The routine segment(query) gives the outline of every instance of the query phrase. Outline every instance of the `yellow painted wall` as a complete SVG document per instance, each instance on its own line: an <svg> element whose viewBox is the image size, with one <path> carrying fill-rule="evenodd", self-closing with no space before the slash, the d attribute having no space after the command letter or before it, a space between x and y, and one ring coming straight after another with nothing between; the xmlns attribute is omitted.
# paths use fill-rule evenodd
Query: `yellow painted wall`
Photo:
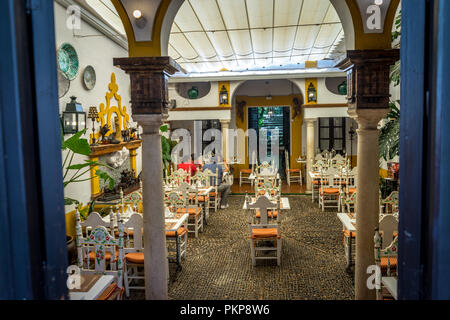
<svg viewBox="0 0 450 320"><path fill-rule="evenodd" d="M237 114L237 106L236 109L236 125L237 129L241 129L247 132L248 126L247 122L248 116L248 107L257 107L280 106L291 106L291 120L294 113L292 100L296 97L302 102L304 98L300 95L290 95L288 96L273 96L271 100L267 100L266 97L260 97L238 96L236 97L236 101L246 101L246 105L244 109L244 117L243 122ZM295 161L301 154L302 140L302 135L303 115L299 114L291 124L291 145L290 168L300 168L300 164ZM239 178L239 171L242 169L249 168L248 146L248 142L246 138L245 145L245 164L237 165L235 167L235 177Z"/></svg>

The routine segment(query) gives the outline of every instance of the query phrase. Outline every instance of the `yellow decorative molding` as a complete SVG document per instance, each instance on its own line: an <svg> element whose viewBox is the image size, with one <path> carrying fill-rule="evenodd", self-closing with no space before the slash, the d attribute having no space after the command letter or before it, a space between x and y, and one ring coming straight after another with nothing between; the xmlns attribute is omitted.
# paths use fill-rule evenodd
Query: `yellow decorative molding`
<svg viewBox="0 0 450 320"><path fill-rule="evenodd" d="M312 83L317 93L317 101L319 96L317 79L315 78L308 78L310 79L305 79L305 105L315 105L319 102L318 101L314 102L308 102L308 89L311 83Z"/></svg>
<svg viewBox="0 0 450 320"><path fill-rule="evenodd" d="M305 61L305 68L317 68L318 66L318 62L316 61Z"/></svg>
<svg viewBox="0 0 450 320"><path fill-rule="evenodd" d="M100 122L101 127L107 124L110 128L110 129L105 136L110 136L113 132L111 124L111 119L113 114L116 114L118 119L119 131L127 129L127 124L131 117L127 114L127 110L126 106L122 106L122 97L118 94L119 88L118 84L116 82L116 78L115 73L112 73L111 78L111 82L108 86L109 91L105 94L106 101L106 105L103 103L100 104L100 109L98 117L96 122ZM99 132L94 135L97 141L99 140L100 134ZM113 98L117 104L112 106L113 102Z"/></svg>
<svg viewBox="0 0 450 320"><path fill-rule="evenodd" d="M224 82L218 82L218 105L221 107L231 107L231 101L230 82L228 81ZM228 93L228 104L220 104L220 92L223 86L224 86Z"/></svg>

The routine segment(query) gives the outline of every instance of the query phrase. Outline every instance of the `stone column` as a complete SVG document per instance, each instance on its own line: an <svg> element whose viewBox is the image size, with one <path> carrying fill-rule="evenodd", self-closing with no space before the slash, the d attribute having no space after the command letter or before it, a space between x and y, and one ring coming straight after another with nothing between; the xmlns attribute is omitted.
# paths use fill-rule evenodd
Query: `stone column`
<svg viewBox="0 0 450 320"><path fill-rule="evenodd" d="M229 157L228 152L229 152L228 148L229 142L228 144L229 134L228 132L229 128L230 120L220 120L222 128L222 153L223 159L225 159L228 163L229 161Z"/></svg>
<svg viewBox="0 0 450 320"><path fill-rule="evenodd" d="M143 198L144 236L144 249L145 289L147 300L160 300L167 299L168 287L168 264L165 231L165 223L164 214L161 139L159 129L167 115L168 95L168 76L181 69L170 57L140 57L135 58L114 58L114 65L119 67L128 73L131 79L131 101L134 119L143 127L142 142L142 164Z"/></svg>
<svg viewBox="0 0 450 320"><path fill-rule="evenodd" d="M367 268L375 264L374 253L374 233L379 221L379 166L378 143L379 131L377 128L378 123L387 115L389 109L381 109L379 110L350 110L349 113L358 122L359 128L357 129L358 139L357 153L358 155L357 177L356 214L356 254L355 277L355 289L356 299L376 299L376 291L367 289Z"/></svg>
<svg viewBox="0 0 450 320"><path fill-rule="evenodd" d="M376 299L376 290L367 288L367 280L371 274L367 273L368 266L375 265L374 248L374 235L379 223L379 174L378 131L377 126L380 120L386 116L389 110L389 83L390 67L399 57L399 50L356 50L347 52L347 58L336 66L346 71L348 87L347 97L349 105L349 115L357 121L359 126L357 131L358 137L358 145L357 149L358 165L356 210L356 243L355 288L355 298L359 300Z"/></svg>
<svg viewBox="0 0 450 320"><path fill-rule="evenodd" d="M315 123L317 119L305 119L307 127L307 158L306 171L305 173L306 177L306 181L307 193L311 193L312 191L312 183L311 178L309 174L309 172L311 169L311 164L314 160L315 154L314 155L315 145Z"/></svg>

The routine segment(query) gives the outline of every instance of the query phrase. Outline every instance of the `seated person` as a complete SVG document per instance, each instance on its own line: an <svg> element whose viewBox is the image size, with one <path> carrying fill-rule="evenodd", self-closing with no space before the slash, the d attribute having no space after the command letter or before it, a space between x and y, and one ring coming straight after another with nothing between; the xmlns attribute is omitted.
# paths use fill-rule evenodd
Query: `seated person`
<svg viewBox="0 0 450 320"><path fill-rule="evenodd" d="M213 155L206 163L203 167L204 172L207 168L214 173L218 172L218 180L217 184L219 189L217 190L220 195L221 200L220 201L220 205L221 209L225 209L229 207L228 202L228 197L231 192L231 184L226 183L222 178L223 176L223 172L229 172L229 168L225 161L224 161L223 165L218 164L217 158ZM215 178L211 177L211 185L216 185Z"/></svg>
<svg viewBox="0 0 450 320"><path fill-rule="evenodd" d="M194 176L197 170L197 169L193 161L194 157L192 153L188 162L185 162L178 164L177 169L182 169L187 172L189 173L190 171L190 176ZM189 182L189 176L187 179L187 182Z"/></svg>

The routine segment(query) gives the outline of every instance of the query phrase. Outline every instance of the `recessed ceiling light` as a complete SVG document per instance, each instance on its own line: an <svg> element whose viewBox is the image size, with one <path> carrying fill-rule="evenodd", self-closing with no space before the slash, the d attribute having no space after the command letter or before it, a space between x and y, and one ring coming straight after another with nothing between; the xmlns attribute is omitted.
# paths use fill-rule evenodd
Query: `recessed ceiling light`
<svg viewBox="0 0 450 320"><path fill-rule="evenodd" d="M375 0L375 4L379 6L383 4L383 0Z"/></svg>
<svg viewBox="0 0 450 320"><path fill-rule="evenodd" d="M141 18L142 16L142 12L140 10L136 10L133 12L133 16L137 19Z"/></svg>

